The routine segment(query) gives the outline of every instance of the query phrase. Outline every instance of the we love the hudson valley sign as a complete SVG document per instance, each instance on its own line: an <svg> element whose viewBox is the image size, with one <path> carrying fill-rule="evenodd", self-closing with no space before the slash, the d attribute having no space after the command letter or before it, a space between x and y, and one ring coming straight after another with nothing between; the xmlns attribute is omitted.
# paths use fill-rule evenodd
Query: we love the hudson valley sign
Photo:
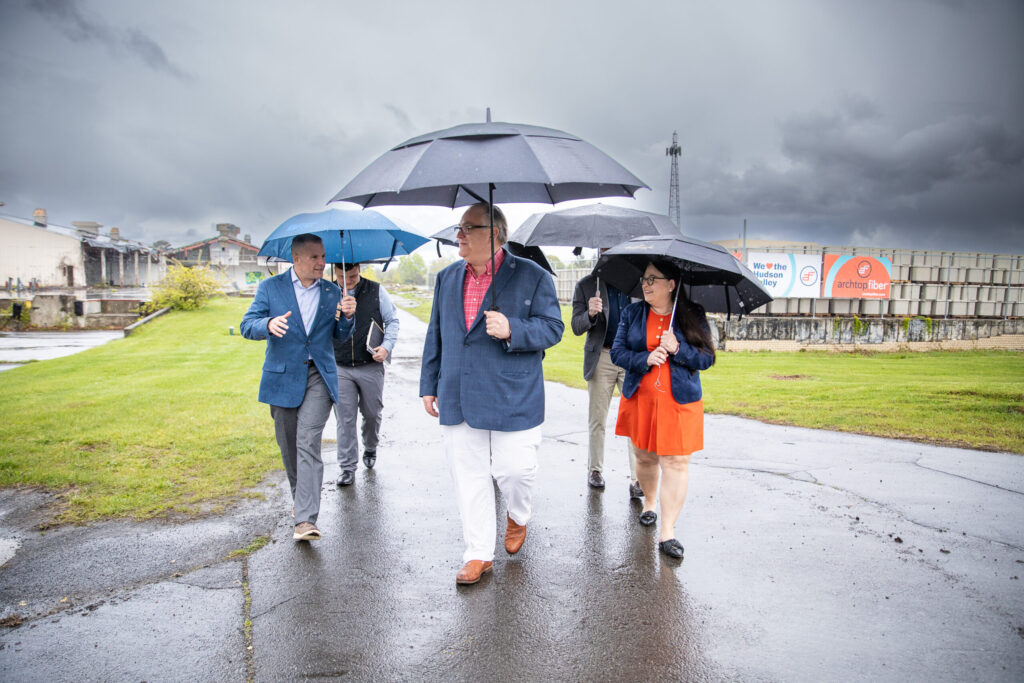
<svg viewBox="0 0 1024 683"><path fill-rule="evenodd" d="M838 298L857 299L862 298L889 299L892 263L888 258L830 254L822 255L758 252L748 252L747 264L758 279L775 298L799 297L814 298Z"/></svg>

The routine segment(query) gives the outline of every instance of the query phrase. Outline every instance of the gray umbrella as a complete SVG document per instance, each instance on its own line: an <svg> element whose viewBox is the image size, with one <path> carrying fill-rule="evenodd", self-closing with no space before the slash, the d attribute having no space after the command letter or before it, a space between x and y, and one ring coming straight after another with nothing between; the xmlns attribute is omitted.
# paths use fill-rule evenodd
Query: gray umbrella
<svg viewBox="0 0 1024 683"><path fill-rule="evenodd" d="M489 199L491 203L556 203L568 200L618 196L631 198L638 189L649 187L607 155L578 137L554 129L491 121L486 122L461 125L413 138L396 146L373 162L335 195L330 201L349 201L365 207L384 205L430 205L454 208Z"/></svg>
<svg viewBox="0 0 1024 683"><path fill-rule="evenodd" d="M509 253L535 262L552 275L557 276L542 250L535 246L528 246L509 240L506 244ZM458 226L448 226L429 237L437 241L437 256L441 256L441 244L458 247L458 243L456 234Z"/></svg>
<svg viewBox="0 0 1024 683"><path fill-rule="evenodd" d="M593 248L611 247L634 237L649 235L681 236L681 232L668 216L598 203L569 209L533 214L511 235L510 240L529 246L567 246Z"/></svg>
<svg viewBox="0 0 1024 683"><path fill-rule="evenodd" d="M384 205L432 205L452 208L478 203L556 203L567 200L617 196L632 197L638 189L649 187L606 154L576 136L550 128L491 121L489 108L486 122L461 125L409 139L372 162L329 201L349 201L365 207ZM492 309L496 293L492 287Z"/></svg>

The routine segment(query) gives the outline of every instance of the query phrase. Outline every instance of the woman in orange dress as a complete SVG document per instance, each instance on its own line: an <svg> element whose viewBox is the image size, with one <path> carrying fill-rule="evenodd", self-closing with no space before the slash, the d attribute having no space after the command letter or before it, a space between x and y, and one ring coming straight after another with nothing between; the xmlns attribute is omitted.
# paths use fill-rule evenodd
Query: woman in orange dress
<svg viewBox="0 0 1024 683"><path fill-rule="evenodd" d="M684 548L675 537L674 527L687 493L690 454L703 448L703 425L704 417L699 371L709 368L715 361L714 345L704 311L700 306L689 301L684 292L675 293L680 283L680 271L673 262L654 259L647 267L641 280L645 302L633 303L623 310L610 356L613 362L626 370L615 433L630 438L636 450L638 480L644 492L644 505L639 520L643 526L652 526L658 518L655 508L660 492L661 523L658 548L671 557L683 558ZM674 322L669 330L674 300L676 305Z"/></svg>

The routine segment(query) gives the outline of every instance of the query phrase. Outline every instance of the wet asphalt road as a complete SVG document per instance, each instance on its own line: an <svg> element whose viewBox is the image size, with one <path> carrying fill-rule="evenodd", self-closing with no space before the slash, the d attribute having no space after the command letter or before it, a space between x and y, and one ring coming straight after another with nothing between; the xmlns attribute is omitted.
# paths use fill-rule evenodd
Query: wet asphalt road
<svg viewBox="0 0 1024 683"><path fill-rule="evenodd" d="M681 564L656 553L656 531L637 525L638 506L628 500L625 444L610 434L606 458L607 489L598 493L586 487L586 393L549 383L535 516L522 552L509 558L499 546L494 571L475 586L455 587L462 549L461 533L435 421L424 413L416 393L423 325L402 312L402 337L386 384L384 425L376 470L359 469L354 487L336 490L334 452L324 451L328 463L320 521L325 540L314 544L293 543L286 488L279 475L267 484L265 500L240 503L230 515L182 524L121 522L39 532L41 493L0 491L0 538L17 549L0 571L0 617L25 619L20 626L0 628L0 680L260 680L464 680L487 677L502 680L975 680L1020 681L1024 674L1024 460L1018 457L770 425L723 416L707 417L706 449L693 460L689 498L675 531L687 550ZM224 557L264 533L272 540L245 560Z"/></svg>

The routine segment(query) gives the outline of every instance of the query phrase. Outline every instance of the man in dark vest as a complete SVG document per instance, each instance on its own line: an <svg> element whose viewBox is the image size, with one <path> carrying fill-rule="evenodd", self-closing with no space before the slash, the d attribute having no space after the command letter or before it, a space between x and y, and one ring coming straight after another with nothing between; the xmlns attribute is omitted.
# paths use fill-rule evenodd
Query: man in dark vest
<svg viewBox="0 0 1024 683"><path fill-rule="evenodd" d="M385 376L385 362L389 360L398 335L399 325L396 308L386 291L376 282L362 277L360 264L345 264L344 275L340 264L335 265L337 282L347 294L355 298L356 308L352 335L345 340L334 339L334 347L338 379L338 401L334 407L337 424L337 456L341 472L337 480L337 486L347 486L353 483L358 460L358 442L356 430L357 410L362 416L363 461L367 468L374 468L383 406L383 388ZM376 325L384 329L383 339L372 348L368 348L371 330Z"/></svg>

